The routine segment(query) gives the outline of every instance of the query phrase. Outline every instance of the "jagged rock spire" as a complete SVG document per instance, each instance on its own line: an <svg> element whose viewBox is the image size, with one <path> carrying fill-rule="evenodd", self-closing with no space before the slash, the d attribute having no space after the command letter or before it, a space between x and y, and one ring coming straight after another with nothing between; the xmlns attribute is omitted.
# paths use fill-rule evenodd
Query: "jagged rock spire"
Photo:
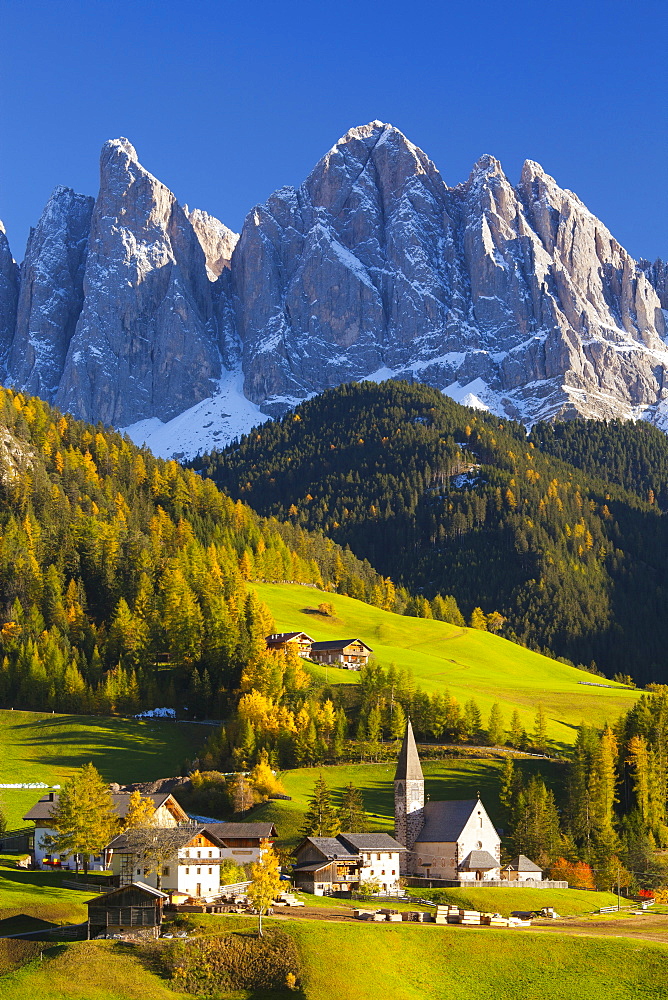
<svg viewBox="0 0 668 1000"><path fill-rule="evenodd" d="M417 749L410 719L407 719L406 728L395 775L395 781L402 780L423 780L423 774Z"/></svg>

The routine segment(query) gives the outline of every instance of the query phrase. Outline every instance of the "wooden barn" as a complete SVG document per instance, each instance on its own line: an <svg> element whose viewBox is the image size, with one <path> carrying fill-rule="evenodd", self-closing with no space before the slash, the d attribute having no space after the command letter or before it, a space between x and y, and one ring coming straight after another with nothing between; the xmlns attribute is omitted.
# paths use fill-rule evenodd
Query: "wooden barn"
<svg viewBox="0 0 668 1000"><path fill-rule="evenodd" d="M158 936L163 914L163 905L169 898L166 894L141 882L135 882L116 889L94 898L87 902L90 936L94 937L104 933L140 933L144 936Z"/></svg>

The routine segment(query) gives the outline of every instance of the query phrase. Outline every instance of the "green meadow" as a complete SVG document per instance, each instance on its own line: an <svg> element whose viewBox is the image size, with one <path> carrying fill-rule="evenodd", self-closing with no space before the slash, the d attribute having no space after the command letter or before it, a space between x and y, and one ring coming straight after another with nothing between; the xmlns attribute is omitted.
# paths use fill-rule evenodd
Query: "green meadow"
<svg viewBox="0 0 668 1000"><path fill-rule="evenodd" d="M207 734L207 728L199 725L162 720L137 720L92 716L77 716L0 710L0 783L42 782L48 785L60 784L84 763L92 762L107 781L124 783L181 774L184 762L195 757ZM43 792L36 790L23 790L0 788L0 801L10 829L22 826L22 817Z"/></svg>
<svg viewBox="0 0 668 1000"><path fill-rule="evenodd" d="M454 626L438 621L413 618L390 613L345 596L323 592L301 585L253 583L258 595L272 610L277 631L303 630L317 640L359 637L372 648L378 663L411 669L417 685L430 692L448 691L462 703L474 697L486 718L494 702L498 702L508 722L513 709L517 708L527 732L533 729L536 707L541 702L548 716L548 737L556 744L573 744L577 727L584 720L597 727L615 719L635 702L638 694L622 686L561 663L489 633ZM332 684L357 682L357 673L336 668L319 667L315 670ZM316 612L320 602L330 602L336 611L333 619ZM610 687L589 686L601 683Z"/></svg>
<svg viewBox="0 0 668 1000"><path fill-rule="evenodd" d="M276 824L281 844L292 846L296 844L315 781L321 773L336 798L350 782L362 791L372 830L392 833L394 822L393 782L395 768L393 763L374 764L356 764L293 769L280 773L281 780L291 800L271 800L257 807L248 817L253 821L270 820ZM479 791L492 820L502 826L499 798L502 761L485 758L452 758L441 761L423 761L426 795L435 800L474 798ZM517 760L517 765L526 775L539 773L552 785L558 784L563 774L563 765L543 759L522 758Z"/></svg>
<svg viewBox="0 0 668 1000"><path fill-rule="evenodd" d="M661 1000L668 994L668 950L665 945L636 940L570 936L530 930L498 930L406 924L392 925L286 920L279 925L295 938L302 962L302 977L296 991L217 994L220 1000L284 1000L288 997L305 1000L443 1000L551 1000ZM43 957L0 977L0 1000L120 1000L185 1000L186 994L174 991L141 949L110 942L83 942L47 950ZM250 933L250 927L240 930L240 921L220 919L220 929Z"/></svg>

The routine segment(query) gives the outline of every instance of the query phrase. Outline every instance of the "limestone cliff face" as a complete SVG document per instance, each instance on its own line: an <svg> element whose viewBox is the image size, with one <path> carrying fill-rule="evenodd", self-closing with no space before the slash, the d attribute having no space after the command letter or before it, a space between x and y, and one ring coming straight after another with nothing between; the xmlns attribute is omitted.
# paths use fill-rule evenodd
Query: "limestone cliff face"
<svg viewBox="0 0 668 1000"><path fill-rule="evenodd" d="M235 233L214 217L199 209L190 211L186 205L184 209L204 252L210 280L214 281L219 277L223 270L231 268L231 259L233 251L239 238L239 234Z"/></svg>
<svg viewBox="0 0 668 1000"><path fill-rule="evenodd" d="M94 199L74 193L71 189L58 186L49 200L36 228L31 231L21 271L21 286L15 332L8 359L7 374L10 383L52 402L63 377L67 354L83 304L83 281L87 245Z"/></svg>
<svg viewBox="0 0 668 1000"><path fill-rule="evenodd" d="M93 212L83 284L84 303L68 352L63 375L54 400L60 407L85 418L122 426L147 417L171 418L212 393L220 373L220 358L210 282L207 278L204 253L193 228L173 194L139 164L135 150L126 139L106 142L100 160L100 190Z"/></svg>
<svg viewBox="0 0 668 1000"><path fill-rule="evenodd" d="M180 207L173 194L139 164L134 148L123 138L105 143L101 158L100 192L95 202L62 187L55 192L28 244L17 311L18 277L4 234L0 232L0 348L7 360L7 382L43 396L81 417L124 426L152 416L167 421L217 393L226 376L225 419L235 404L226 369L242 367L246 400L237 398L238 412L277 414L311 394L352 379L396 377L424 381L460 399L527 422L559 415L645 417L668 429L666 314L668 303L668 265L634 261L571 191L563 190L538 164L528 161L514 187L495 158L483 155L465 182L450 188L428 157L393 126L374 122L350 130L320 161L300 188L282 188L249 214L239 237L207 212ZM195 408L192 418L211 428L211 413ZM215 440L222 444L226 433L222 423Z"/></svg>
<svg viewBox="0 0 668 1000"><path fill-rule="evenodd" d="M6 235L4 224L0 220L0 362L1 370L5 368L7 355L10 348L16 322L17 307L19 290L19 269L13 258Z"/></svg>
<svg viewBox="0 0 668 1000"><path fill-rule="evenodd" d="M248 216L232 262L237 322L243 345L246 394L268 412L280 411L291 401L351 378L390 376L414 378L461 396L468 388L494 409L527 421L573 412L593 416L660 414L668 355L663 339L667 330L657 290L665 276L652 282L572 192L564 191L536 163L526 162L518 188L512 187L494 157L482 156L466 183L450 189L426 156L393 127L375 122L350 131L323 159L300 189L283 188Z"/></svg>

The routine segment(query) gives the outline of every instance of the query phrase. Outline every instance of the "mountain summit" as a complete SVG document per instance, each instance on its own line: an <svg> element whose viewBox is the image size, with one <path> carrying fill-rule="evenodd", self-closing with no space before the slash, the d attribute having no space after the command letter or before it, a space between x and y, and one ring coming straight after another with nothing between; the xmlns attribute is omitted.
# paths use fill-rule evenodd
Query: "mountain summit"
<svg viewBox="0 0 668 1000"><path fill-rule="evenodd" d="M172 193L142 167L128 139L109 140L102 149L99 193L96 201L58 187L30 237L17 292L16 269L0 231L0 323L6 383L40 395L78 416L126 427L164 453L196 451L228 439L269 414L279 414L302 399L345 381L394 377L426 382L459 400L530 423L555 416L642 417L668 429L665 263L635 262L572 192L562 189L538 164L527 160L515 188L494 156L481 156L466 182L450 188L428 157L393 126L376 121L351 130L330 149L299 188L283 187L249 213L239 237L205 212L181 207Z"/></svg>

